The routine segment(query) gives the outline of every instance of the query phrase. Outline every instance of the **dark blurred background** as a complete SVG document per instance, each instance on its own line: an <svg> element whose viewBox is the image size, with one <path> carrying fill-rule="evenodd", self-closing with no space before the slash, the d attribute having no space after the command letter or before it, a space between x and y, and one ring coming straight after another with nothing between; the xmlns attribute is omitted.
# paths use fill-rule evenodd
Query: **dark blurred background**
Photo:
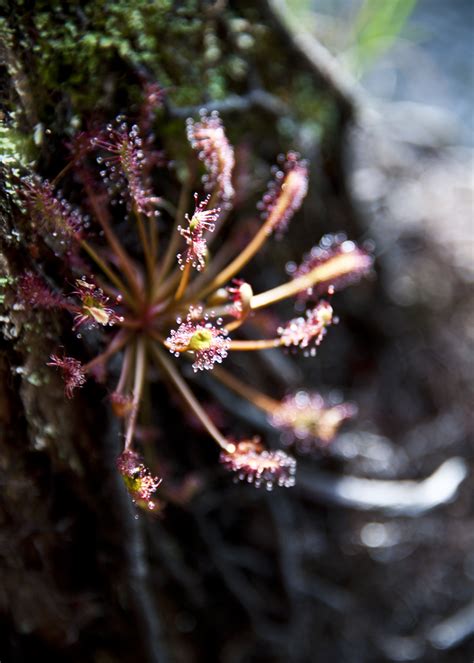
<svg viewBox="0 0 474 663"><path fill-rule="evenodd" d="M240 218L249 218L278 152L296 147L311 160L311 188L305 203L282 242L269 244L246 274L259 290L281 282L288 261L297 261L327 232L345 231L354 241L374 240L377 276L333 297L340 323L329 332L315 359L270 352L228 360L243 379L277 397L301 387L358 403L359 417L345 426L327 451L298 457L297 487L269 494L232 482L217 468L216 455L203 434L158 383L153 393L153 429L171 481L189 477L203 487L183 506L169 505L161 521L135 512L112 469L120 441L101 386L88 385L74 401L65 403L59 385L40 386L45 357L62 332L58 321L26 326L15 310L2 310L3 339L0 346L0 464L2 493L0 543L0 658L3 663L37 660L110 663L114 661L260 663L371 663L403 661L466 663L474 657L474 515L472 491L473 303L473 4L467 1L413 0L218 2L2 2L2 124L0 137L4 168L33 163L44 176L54 177L66 160L65 142L91 119L108 119L133 107L144 80L156 80L168 90L167 114L157 116L156 134L172 154L185 155L184 118L201 106L218 107L237 153L240 181L249 201L241 205ZM276 447L279 437L254 408L204 379L192 383L217 422L239 435L254 429ZM2 271L15 275L25 248L11 234L16 214L4 190L1 209L0 248ZM156 183L161 195L175 196L172 176ZM88 349L64 335L63 339L86 357ZM64 183L74 197L74 180ZM289 304L279 311L291 316Z"/></svg>

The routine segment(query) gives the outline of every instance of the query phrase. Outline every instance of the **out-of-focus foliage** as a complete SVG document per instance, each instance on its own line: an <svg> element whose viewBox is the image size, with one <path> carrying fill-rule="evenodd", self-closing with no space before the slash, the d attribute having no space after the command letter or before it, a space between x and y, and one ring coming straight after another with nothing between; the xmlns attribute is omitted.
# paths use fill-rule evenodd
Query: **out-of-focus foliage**
<svg viewBox="0 0 474 663"><path fill-rule="evenodd" d="M290 0L287 4L295 20L335 50L357 77L361 76L371 64L392 46L401 35L411 14L417 4L417 0L353 0L347 3L307 0Z"/></svg>
<svg viewBox="0 0 474 663"><path fill-rule="evenodd" d="M348 62L358 76L375 60L391 47L402 31L418 0L391 0L387 2L381 2L377 0L364 0L355 18L352 30L354 44L350 51Z"/></svg>
<svg viewBox="0 0 474 663"><path fill-rule="evenodd" d="M198 103L203 88L215 99L222 98L229 90L229 83L244 78L247 72L246 54L253 49L264 28L233 16L229 9L228 34L219 29L219 21L211 11L202 11L194 0L176 4L170 0L149 1L137 0L132 4L126 0L111 2L104 0L92 3L53 1L36 3L35 13L28 11L28 3L21 0L11 10L15 12L18 43L30 61L32 79L39 83L38 88L56 99L58 84L70 95L74 108L79 112L87 107L106 104L112 87L130 85L131 79L105 82L107 75L122 61L139 76L143 74L151 75L164 86L171 87L170 94L177 104ZM202 57L196 58L194 53L201 53Z"/></svg>

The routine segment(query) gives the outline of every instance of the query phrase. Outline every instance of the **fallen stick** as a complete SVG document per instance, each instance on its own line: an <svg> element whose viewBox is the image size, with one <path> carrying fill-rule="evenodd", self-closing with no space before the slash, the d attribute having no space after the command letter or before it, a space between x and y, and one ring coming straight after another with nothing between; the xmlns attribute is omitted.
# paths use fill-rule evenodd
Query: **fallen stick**
<svg viewBox="0 0 474 663"><path fill-rule="evenodd" d="M382 510L398 515L417 516L453 500L461 483L468 474L467 465L462 458L454 457L445 461L432 475L421 481L403 480L383 480L362 478L351 476L333 477L327 474L309 472L302 470L297 473L297 485L301 493L312 499L361 510Z"/></svg>

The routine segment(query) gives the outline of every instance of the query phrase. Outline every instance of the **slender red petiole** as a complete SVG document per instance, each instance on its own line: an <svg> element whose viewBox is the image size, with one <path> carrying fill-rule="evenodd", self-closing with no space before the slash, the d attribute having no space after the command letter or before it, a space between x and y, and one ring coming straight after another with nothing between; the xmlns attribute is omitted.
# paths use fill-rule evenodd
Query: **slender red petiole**
<svg viewBox="0 0 474 663"><path fill-rule="evenodd" d="M227 440L217 428L192 393L189 387L173 364L154 343L151 347L153 355L159 365L177 389L185 403L199 420L207 431L221 448L230 453L235 452L235 445Z"/></svg>
<svg viewBox="0 0 474 663"><path fill-rule="evenodd" d="M104 235L113 253L117 258L129 285L135 296L140 300L142 296L140 285L131 259L112 229L105 213L103 209L97 200L97 197L91 186L86 183L85 189L90 201L91 206L96 217L104 232Z"/></svg>
<svg viewBox="0 0 474 663"><path fill-rule="evenodd" d="M135 362L134 373L134 382L132 394L132 409L127 422L127 428L125 438L124 450L129 450L133 442L138 412L145 378L146 366L146 348L144 340L142 339L137 342Z"/></svg>
<svg viewBox="0 0 474 663"><path fill-rule="evenodd" d="M84 372L87 372L99 364L108 361L112 356L118 352L127 344L130 339L130 334L121 330L116 335L111 341L104 352L98 355L83 367Z"/></svg>

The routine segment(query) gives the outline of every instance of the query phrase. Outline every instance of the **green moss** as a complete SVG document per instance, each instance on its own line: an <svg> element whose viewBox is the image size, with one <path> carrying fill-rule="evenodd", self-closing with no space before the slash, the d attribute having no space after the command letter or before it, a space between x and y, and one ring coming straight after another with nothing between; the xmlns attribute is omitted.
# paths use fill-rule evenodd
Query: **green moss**
<svg viewBox="0 0 474 663"><path fill-rule="evenodd" d="M27 167L33 161L37 151L34 145L34 136L26 136L14 126L8 126L6 122L0 122L0 153L2 156L2 165L7 166L11 168L15 168L19 166Z"/></svg>
<svg viewBox="0 0 474 663"><path fill-rule="evenodd" d="M18 242L19 238L18 232L5 225L5 220L9 215L7 208L12 202L20 211L23 207L23 203L18 194L16 183L25 170L32 166L38 150L34 143L33 135L22 133L16 127L11 117L9 126L6 121L0 122L0 147L1 163L0 178L2 182L4 196L0 197L0 230L6 243Z"/></svg>
<svg viewBox="0 0 474 663"><path fill-rule="evenodd" d="M3 277L0 277L0 305L3 305L5 302L5 298L6 292L9 286L12 284L13 280L11 277L7 276Z"/></svg>
<svg viewBox="0 0 474 663"><path fill-rule="evenodd" d="M170 99L177 105L200 104L206 97L221 98L228 93L226 80L233 76L243 77L245 73L245 62L228 53L225 37L219 32L217 22L201 10L198 1L191 0L181 3L178 9L172 0L107 0L85 3L79 0L46 2L41 0L35 4L35 11L22 13L20 9L15 17L17 43L23 49L24 59L36 97L54 99L58 94L67 95L73 107L73 112L80 115L110 104L110 91L111 77L115 77L112 87L119 88L123 85L122 94L130 95L131 72L146 71L163 86L169 88ZM249 50L252 42L250 38L244 41L245 49Z"/></svg>
<svg viewBox="0 0 474 663"><path fill-rule="evenodd" d="M253 4L227 6L217 16L205 11L199 0L188 0L178 3L171 0L38 0L30 11L28 3L17 2L18 10L10 19L9 38L28 78L39 122L36 133L40 140L43 127L50 129L55 136L70 135L86 125L89 119L110 119L119 112L135 113L141 96L143 73L166 89L169 100L175 106L198 106L248 91L249 72L267 90L287 103L290 112L274 119L274 153L296 146L302 124L306 134L316 139L330 121L333 107L324 93L318 93L312 76L292 66L277 34L264 24L261 11ZM157 130L167 152L174 155L178 165L185 160L190 148L184 150L183 120L160 122ZM235 114L227 125L229 139L242 136L242 130L260 135L268 129L268 114L257 112L241 117Z"/></svg>

